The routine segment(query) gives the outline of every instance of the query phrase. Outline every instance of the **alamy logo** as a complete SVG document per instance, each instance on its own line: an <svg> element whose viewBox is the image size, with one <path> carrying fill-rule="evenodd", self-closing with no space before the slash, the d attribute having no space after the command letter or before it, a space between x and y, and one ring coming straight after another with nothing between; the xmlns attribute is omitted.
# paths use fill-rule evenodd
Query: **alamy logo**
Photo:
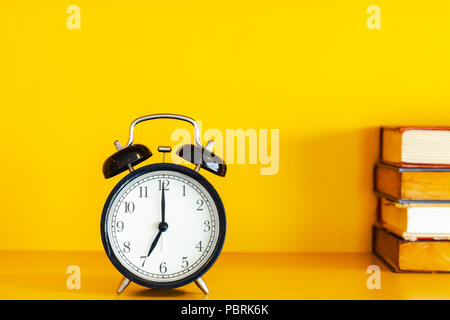
<svg viewBox="0 0 450 320"><path fill-rule="evenodd" d="M66 272L66 273L71 275L66 279L66 287L71 290L76 289L81 289L81 270L79 266L77 265L71 265L67 267Z"/></svg>
<svg viewBox="0 0 450 320"><path fill-rule="evenodd" d="M381 271L379 266L377 265L371 265L367 267L366 272L367 274L371 274L367 279L366 285L369 290L377 289L381 289Z"/></svg>
<svg viewBox="0 0 450 320"><path fill-rule="evenodd" d="M379 6L375 5L370 5L367 9L367 14L371 14L370 15L367 20L367 28L371 30L376 29L381 29L381 11Z"/></svg>
<svg viewBox="0 0 450 320"><path fill-rule="evenodd" d="M71 15L67 18L66 24L68 29L71 30L76 29L80 29L81 27L81 11L79 6L77 5L71 5L67 7L66 13Z"/></svg>
<svg viewBox="0 0 450 320"><path fill-rule="evenodd" d="M226 129L225 136L221 130L212 128L205 131L202 135L200 131L201 139L205 140L214 139L214 153L218 155L222 155L227 164L258 164L261 166L260 171L260 175L274 175L278 173L279 167L279 129L248 129L244 131L244 129ZM177 150L182 146L186 144L190 144L192 140L191 132L189 130L180 128L173 131L171 137L171 141L179 141L173 150ZM175 157L171 160L177 164L181 164L185 160ZM197 121L201 129L202 127L201 121ZM203 157L208 156L204 154Z"/></svg>

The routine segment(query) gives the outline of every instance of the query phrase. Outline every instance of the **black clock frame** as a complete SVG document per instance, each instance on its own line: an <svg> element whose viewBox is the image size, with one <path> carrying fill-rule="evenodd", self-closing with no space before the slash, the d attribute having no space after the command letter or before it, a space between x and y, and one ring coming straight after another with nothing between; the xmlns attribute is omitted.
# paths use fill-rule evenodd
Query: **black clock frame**
<svg viewBox="0 0 450 320"><path fill-rule="evenodd" d="M199 278L210 269L217 259L222 249L225 240L226 228L226 219L224 206L219 195L212 185L202 175L191 169L180 165L169 163L158 163L142 167L132 172L123 178L113 189L109 195L104 206L101 219L101 235L104 248L108 257L117 270L124 276L130 280L138 284L149 288L166 289L170 289L180 287L188 284ZM150 172L161 171L161 170L172 171L184 174L194 179L202 185L209 193L214 201L218 212L219 224L218 233L218 239L212 254L208 260L199 270L183 279L169 282L160 282L150 281L139 277L127 270L120 262L115 255L109 240L106 221L107 215L116 197L119 193L129 182L137 177Z"/></svg>

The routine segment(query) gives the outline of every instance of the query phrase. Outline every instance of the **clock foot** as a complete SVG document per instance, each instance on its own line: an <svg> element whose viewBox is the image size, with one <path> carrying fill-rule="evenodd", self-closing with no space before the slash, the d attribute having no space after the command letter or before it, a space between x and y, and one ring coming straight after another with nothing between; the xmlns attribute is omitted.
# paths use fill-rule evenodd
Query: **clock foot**
<svg viewBox="0 0 450 320"><path fill-rule="evenodd" d="M125 277L123 277L119 284L117 291L117 294L121 294L126 288L130 283L131 281Z"/></svg>
<svg viewBox="0 0 450 320"><path fill-rule="evenodd" d="M196 284L204 294L208 294L210 292L204 280L201 277L196 280L195 281Z"/></svg>

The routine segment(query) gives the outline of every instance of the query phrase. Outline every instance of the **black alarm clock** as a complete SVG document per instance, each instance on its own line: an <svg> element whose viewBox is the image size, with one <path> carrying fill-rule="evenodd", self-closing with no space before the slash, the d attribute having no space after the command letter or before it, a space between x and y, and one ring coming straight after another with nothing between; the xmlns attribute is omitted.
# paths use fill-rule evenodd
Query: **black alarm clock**
<svg viewBox="0 0 450 320"><path fill-rule="evenodd" d="M108 158L103 165L104 178L111 178L125 171L130 171L112 190L105 203L101 220L101 234L103 245L107 255L114 266L124 276L116 293L121 293L131 281L148 288L167 289L174 288L195 282L205 294L210 292L201 277L214 263L218 257L224 244L226 229L226 220L224 207L220 197L215 189L198 170L203 169L222 177L226 175L226 163L212 152L213 144L211 139L205 147L201 144L198 124L189 117L171 114L155 114L136 119L131 123L129 140L126 146L122 147L119 141L115 142L117 152ZM152 153L145 145L133 144L134 128L138 123L154 119L172 119L185 121L194 125L195 145L183 145L175 154L194 164L194 170L185 166L165 162L165 153L171 152L171 147L163 146L158 147L158 151L163 153L163 162L147 165L135 170L134 166L151 157Z"/></svg>

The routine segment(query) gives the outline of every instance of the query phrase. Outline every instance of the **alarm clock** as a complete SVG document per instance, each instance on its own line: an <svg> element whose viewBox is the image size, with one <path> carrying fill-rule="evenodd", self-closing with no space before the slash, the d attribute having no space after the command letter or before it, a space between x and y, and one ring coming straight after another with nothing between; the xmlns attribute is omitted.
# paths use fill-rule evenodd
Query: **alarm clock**
<svg viewBox="0 0 450 320"><path fill-rule="evenodd" d="M205 294L210 292L202 276L214 264L220 253L224 243L226 230L225 210L219 194L207 179L199 173L200 168L223 178L226 173L226 165L223 160L213 153L213 140L209 141L205 147L201 144L199 127L196 121L186 116L171 114L153 114L136 119L131 124L128 143L123 148L119 141L114 142L117 151L103 163L103 173L105 178L111 178L125 171L130 171L113 189L106 200L101 219L101 235L104 248L108 257L113 265L123 276L117 291L118 295L128 286L131 281L146 287L160 289L170 289L186 285L194 281ZM151 164L135 169L136 165L150 158L153 154L145 145L133 143L135 126L139 123L156 119L171 119L185 121L193 125L195 145L183 145L175 152L178 156L195 165L193 169L185 166L165 162L165 154L172 151L171 146L159 146L158 151L163 153L163 162Z"/></svg>

